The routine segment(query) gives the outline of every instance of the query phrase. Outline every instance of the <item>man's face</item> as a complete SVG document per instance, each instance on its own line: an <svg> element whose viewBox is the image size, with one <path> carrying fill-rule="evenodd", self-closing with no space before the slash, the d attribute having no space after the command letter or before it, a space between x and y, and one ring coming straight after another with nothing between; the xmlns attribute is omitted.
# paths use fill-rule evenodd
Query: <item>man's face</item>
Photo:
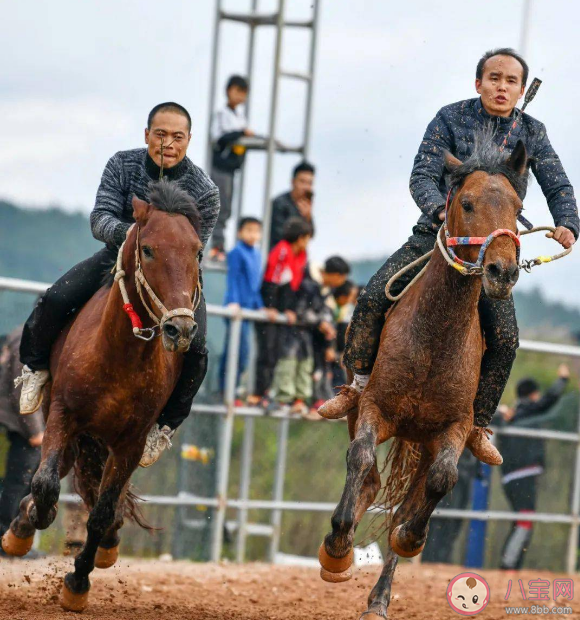
<svg viewBox="0 0 580 620"><path fill-rule="evenodd" d="M509 116L517 104L518 100L523 96L525 86L523 82L523 68L519 61L510 56L496 55L488 59L484 64L482 80L476 79L475 83L477 92L481 95L482 102L485 109L489 114L497 116Z"/></svg>
<svg viewBox="0 0 580 620"><path fill-rule="evenodd" d="M168 110L160 111L153 118L150 129L145 129L145 142L148 146L148 153L157 165L161 167L161 142L163 138L164 152L163 167L166 169L172 168L184 159L191 139L187 118L179 113Z"/></svg>
<svg viewBox="0 0 580 620"><path fill-rule="evenodd" d="M243 90L237 86L231 86L227 91L228 104L233 108L237 107L237 106L246 102L248 94L248 90Z"/></svg>
<svg viewBox="0 0 580 620"><path fill-rule="evenodd" d="M298 173L294 178L292 182L292 192L296 199L302 199L306 197L307 193L312 193L313 189L314 177L313 173L305 171Z"/></svg>
<svg viewBox="0 0 580 620"><path fill-rule="evenodd" d="M324 271L323 270L322 275L323 286L331 288L337 288L343 285L347 278L347 274L331 273Z"/></svg>

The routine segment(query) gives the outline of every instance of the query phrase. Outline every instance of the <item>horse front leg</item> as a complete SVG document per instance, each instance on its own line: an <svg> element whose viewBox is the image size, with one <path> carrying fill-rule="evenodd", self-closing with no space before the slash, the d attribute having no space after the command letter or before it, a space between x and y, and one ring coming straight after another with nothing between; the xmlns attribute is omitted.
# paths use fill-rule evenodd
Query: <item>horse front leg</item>
<svg viewBox="0 0 580 620"><path fill-rule="evenodd" d="M76 557L74 565L74 571L66 575L61 595L61 606L68 611L83 611L88 604L90 585L89 575L95 569L95 559L101 542L108 532L114 527L120 501L130 477L137 467L142 451L133 447L127 449L126 453L122 456L116 452L110 455L106 463L99 497L94 507L91 511L87 524L87 538L82 550Z"/></svg>
<svg viewBox="0 0 580 620"><path fill-rule="evenodd" d="M319 558L321 566L321 577L325 580L331 582L347 581L352 575L349 569L353 560L353 543L356 526L368 508L373 502L380 487L380 478L376 464L376 447L393 435L393 426L384 420L378 407L368 400L361 405L355 433L347 452L347 473L345 485L341 499L331 518L332 532L327 535L319 551Z"/></svg>
<svg viewBox="0 0 580 620"><path fill-rule="evenodd" d="M465 444L467 432L463 424L456 424L447 430L441 437L429 444L428 449L435 457L417 488L413 510L409 518L392 530L390 538L390 545L396 553L403 557L414 557L422 551L427 537L429 519L440 500L453 489L458 479L457 462Z"/></svg>
<svg viewBox="0 0 580 620"><path fill-rule="evenodd" d="M41 462L31 484L31 494L27 495L20 503L19 512L2 539L2 548L8 555L21 557L27 554L32 547L35 531L47 529L55 519L57 512L57 504L60 493L60 481L68 472L72 465L72 453L70 449L70 439L69 428L65 421L63 411L52 405L42 445Z"/></svg>

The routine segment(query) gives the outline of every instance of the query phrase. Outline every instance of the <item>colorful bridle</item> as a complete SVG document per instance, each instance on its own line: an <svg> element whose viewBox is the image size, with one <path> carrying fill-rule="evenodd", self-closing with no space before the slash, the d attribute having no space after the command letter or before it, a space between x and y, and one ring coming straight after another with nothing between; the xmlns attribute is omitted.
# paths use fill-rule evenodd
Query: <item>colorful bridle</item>
<svg viewBox="0 0 580 620"><path fill-rule="evenodd" d="M468 237L464 236L456 237L451 236L449 232L447 223L448 213L451 201L452 189L448 192L445 208L445 218L443 226L445 238L445 248L451 260L450 264L463 275L483 275L483 263L486 251L494 240L501 236L508 236L514 241L516 248L516 261L519 265L520 247L520 241L519 232L514 232L508 229L497 229L486 237ZM472 262L466 261L458 257L453 248L459 246L467 246L465 245L474 246L478 245L481 246L476 262Z"/></svg>

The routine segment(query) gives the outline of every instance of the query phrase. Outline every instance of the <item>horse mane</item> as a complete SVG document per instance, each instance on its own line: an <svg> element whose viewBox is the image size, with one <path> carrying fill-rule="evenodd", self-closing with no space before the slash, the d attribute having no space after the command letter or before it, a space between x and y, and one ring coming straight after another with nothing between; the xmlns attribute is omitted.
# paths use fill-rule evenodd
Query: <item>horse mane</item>
<svg viewBox="0 0 580 620"><path fill-rule="evenodd" d="M196 203L192 197L175 183L164 178L159 181L152 181L149 185L149 203L156 209L171 214L180 214L186 217L199 237L201 236L201 217ZM103 276L102 285L110 288L114 281L114 276L111 272L115 262L113 261L105 267Z"/></svg>
<svg viewBox="0 0 580 620"><path fill-rule="evenodd" d="M520 198L524 197L526 192L529 173L519 175L507 162L511 154L502 151L495 140L496 132L492 125L488 123L480 130L475 133L474 150L468 159L449 174L450 187L460 187L469 175L477 171L483 171L490 175L496 175L500 174L506 177Z"/></svg>

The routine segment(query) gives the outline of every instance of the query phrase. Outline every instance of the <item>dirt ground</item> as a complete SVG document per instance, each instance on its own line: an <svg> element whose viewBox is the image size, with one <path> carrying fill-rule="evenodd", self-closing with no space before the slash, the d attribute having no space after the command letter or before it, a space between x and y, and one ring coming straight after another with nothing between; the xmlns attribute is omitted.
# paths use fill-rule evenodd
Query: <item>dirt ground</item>
<svg viewBox="0 0 580 620"><path fill-rule="evenodd" d="M120 559L119 565L105 571L96 570L93 574L90 606L82 615L88 619L143 620L207 620L211 619L236 620L357 620L366 608L366 598L379 573L379 567L355 569L352 581L341 584L328 584L320 580L317 569L250 564L242 566L230 564L196 564L184 562L137 561ZM62 611L57 600L65 571L70 570L72 559L59 558L33 561L0 560L0 619L16 620L71 619L74 615ZM406 563L397 569L393 586L389 618L400 620L432 620L461 617L450 609L445 599L447 583L463 569L458 567L438 565L421 565ZM491 602L479 615L487 620L506 619L505 605L532 605L532 601L522 601L517 579L525 582L540 577L551 582L558 576L549 573L523 572L510 575L496 571L477 571L487 580L491 591ZM580 603L558 600L558 606L570 605L575 613L564 617L580 619ZM509 578L514 581L510 601L504 602Z"/></svg>

